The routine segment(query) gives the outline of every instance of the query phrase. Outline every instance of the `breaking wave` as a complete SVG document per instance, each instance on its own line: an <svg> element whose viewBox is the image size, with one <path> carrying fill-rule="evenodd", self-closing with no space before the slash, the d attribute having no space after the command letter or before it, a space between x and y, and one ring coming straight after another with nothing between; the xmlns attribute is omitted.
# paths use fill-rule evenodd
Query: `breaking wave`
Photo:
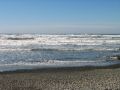
<svg viewBox="0 0 120 90"><path fill-rule="evenodd" d="M10 64L0 64L0 66L36 66L43 67L48 66L49 67L50 66L55 67L59 67L63 66L66 67L81 66L103 66L115 64L118 64L118 61L108 60L102 60L92 61L94 60L84 61L86 60L81 61L77 60L73 61L67 61L53 60L43 60L45 61L35 62L24 62L22 61Z"/></svg>
<svg viewBox="0 0 120 90"><path fill-rule="evenodd" d="M27 48L29 49L16 48L10 49L11 48L5 49L7 48L3 49L5 48L1 49L0 50L1 51L29 51L33 52L46 51L120 51L120 48L96 48L92 47L94 48L75 48L77 49L73 48L35 48L31 49Z"/></svg>
<svg viewBox="0 0 120 90"><path fill-rule="evenodd" d="M116 61L107 61L103 60L95 61L66 61L52 60L46 60L48 61L40 62L21 62L23 61L19 62L10 64L0 64L0 72L10 71L14 71L24 69L29 69L40 68L38 69L43 68L41 69L46 68L60 68L63 67L61 68L66 67L87 67L85 66L98 67L96 66L100 67L113 65L120 64L120 62Z"/></svg>
<svg viewBox="0 0 120 90"><path fill-rule="evenodd" d="M7 40L34 40L34 38L20 38L14 37L16 38L9 38L11 37L7 38Z"/></svg>

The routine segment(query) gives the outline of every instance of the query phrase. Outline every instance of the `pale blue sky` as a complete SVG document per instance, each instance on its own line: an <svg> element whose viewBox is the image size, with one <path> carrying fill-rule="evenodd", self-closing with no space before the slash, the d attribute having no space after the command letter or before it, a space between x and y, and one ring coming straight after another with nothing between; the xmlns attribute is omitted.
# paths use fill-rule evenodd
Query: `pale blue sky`
<svg viewBox="0 0 120 90"><path fill-rule="evenodd" d="M0 0L0 33L104 33L112 34L113 33L120 34L120 0Z"/></svg>

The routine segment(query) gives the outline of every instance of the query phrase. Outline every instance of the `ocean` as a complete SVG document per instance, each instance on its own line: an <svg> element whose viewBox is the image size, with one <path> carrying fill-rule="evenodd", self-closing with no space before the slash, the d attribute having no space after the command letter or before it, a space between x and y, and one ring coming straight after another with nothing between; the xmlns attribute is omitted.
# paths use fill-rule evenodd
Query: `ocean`
<svg viewBox="0 0 120 90"><path fill-rule="evenodd" d="M113 60L110 58L111 56L120 55L120 35L91 35L87 34L73 35L72 34L66 35L59 35L31 34L0 34L0 72L7 71L11 71L25 69L44 68L64 67L74 67L93 66L104 66L116 64L119 64L120 62L119 60Z"/></svg>

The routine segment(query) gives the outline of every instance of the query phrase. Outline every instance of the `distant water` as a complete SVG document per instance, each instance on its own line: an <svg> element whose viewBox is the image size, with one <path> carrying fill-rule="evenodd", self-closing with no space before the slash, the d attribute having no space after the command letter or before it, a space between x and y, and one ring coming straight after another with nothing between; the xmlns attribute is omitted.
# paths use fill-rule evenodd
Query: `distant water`
<svg viewBox="0 0 120 90"><path fill-rule="evenodd" d="M120 63L119 61L111 60L110 61L108 57L115 55L120 55L120 35L86 35L88 34L82 35L49 35L29 34L0 34L0 71L8 71L22 69L42 68L51 67L65 67L84 66L103 66L110 65L118 63Z"/></svg>

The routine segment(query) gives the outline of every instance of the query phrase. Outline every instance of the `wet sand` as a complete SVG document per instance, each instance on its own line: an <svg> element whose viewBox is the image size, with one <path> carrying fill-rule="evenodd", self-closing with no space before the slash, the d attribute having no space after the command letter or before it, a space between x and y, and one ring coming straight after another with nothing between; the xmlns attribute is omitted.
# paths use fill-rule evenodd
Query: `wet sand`
<svg viewBox="0 0 120 90"><path fill-rule="evenodd" d="M93 68L88 67L82 68L77 67L71 68L61 68L41 69L27 70L23 70L10 72L6 72L0 73L0 90L120 90L120 71L119 64L118 66L98 68Z"/></svg>

